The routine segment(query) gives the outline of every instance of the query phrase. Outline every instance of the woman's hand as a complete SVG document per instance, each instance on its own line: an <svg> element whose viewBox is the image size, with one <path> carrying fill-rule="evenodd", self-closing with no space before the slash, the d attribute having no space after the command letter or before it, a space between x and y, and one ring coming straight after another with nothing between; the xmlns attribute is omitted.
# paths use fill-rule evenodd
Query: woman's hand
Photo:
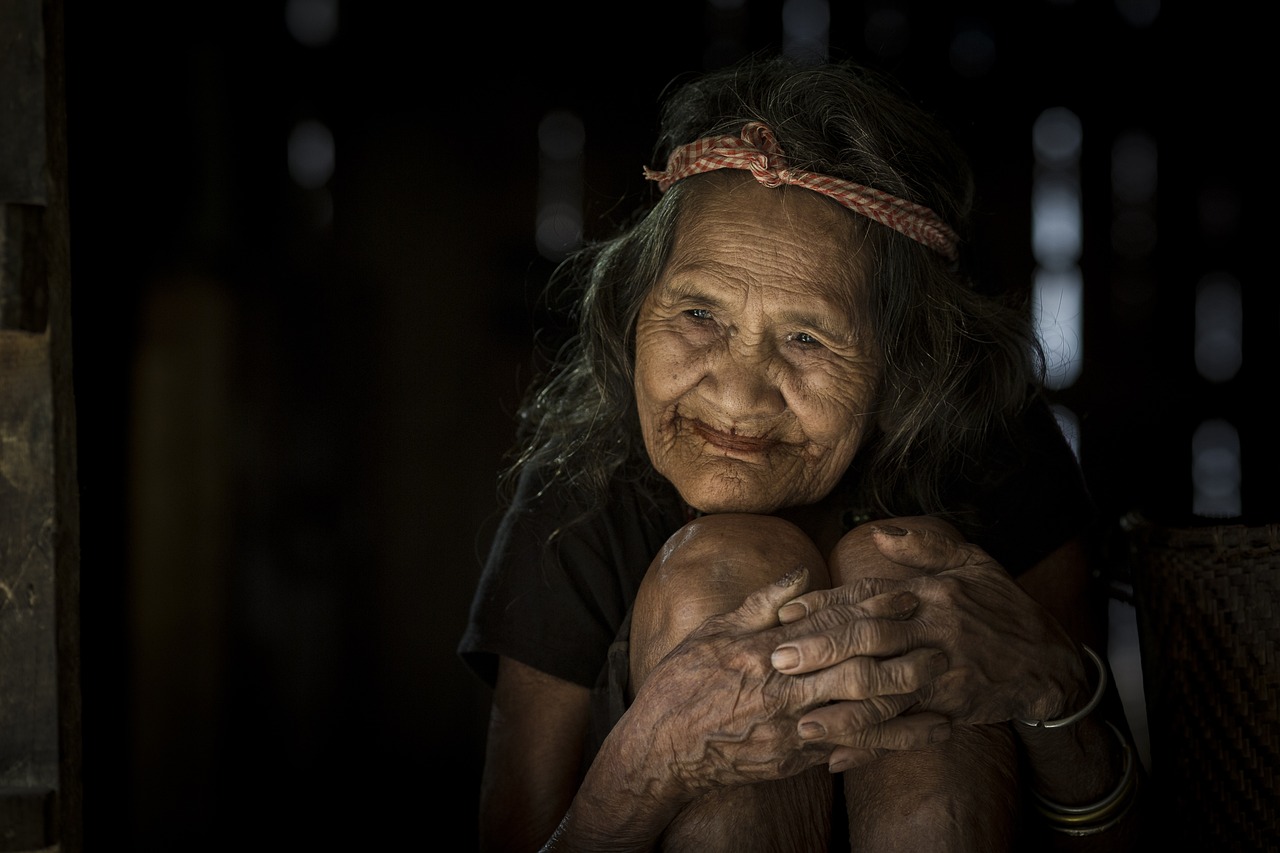
<svg viewBox="0 0 1280 853"><path fill-rule="evenodd" d="M836 700L842 709L842 741L870 749L912 749L949 736L949 727L944 717L933 712L900 717L903 710L921 703L921 691L947 664L937 650L921 647L882 660L862 659L797 675L782 674L770 662L775 648L801 641L811 630L806 624L782 625L776 613L807 584L807 573L798 572L751 594L738 609L707 620L657 664L641 687L616 734L626 739L627 749L641 751L648 779L669 778L688 799L716 787L788 777L829 760L837 743L822 737L826 732L799 725L804 714ZM916 608L915 596L892 591L888 595L866 596L842 606L849 617L876 622L906 619ZM872 751L858 754L858 760L870 759Z"/></svg>
<svg viewBox="0 0 1280 853"><path fill-rule="evenodd" d="M974 724L1003 722L1012 719L1050 719L1081 705L1089 690L1085 668L1075 643L1052 615L1031 597L985 551L965 541L953 527L933 517L915 517L874 523L866 540L874 544L874 553L860 555L868 562L882 561L883 577L865 577L834 589L806 593L783 606L778 616L787 624L813 626L808 633L780 646L773 660L787 674L810 673L845 664L859 656L906 654L923 647L943 649L950 668L919 692L919 708L945 714L954 721ZM897 591L909 591L921 602L909 619L868 621L854 618L859 601ZM845 727L849 712L842 703L817 709L800 721L838 731Z"/></svg>

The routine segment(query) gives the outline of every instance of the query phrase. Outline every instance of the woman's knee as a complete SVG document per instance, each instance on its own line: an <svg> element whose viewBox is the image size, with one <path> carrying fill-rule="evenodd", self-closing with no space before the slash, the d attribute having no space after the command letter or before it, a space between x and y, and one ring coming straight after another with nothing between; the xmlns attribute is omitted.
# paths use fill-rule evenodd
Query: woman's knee
<svg viewBox="0 0 1280 853"><path fill-rule="evenodd" d="M710 616L736 609L748 594L799 567L810 572L810 588L828 587L830 582L826 564L817 547L797 525L773 516L731 513L707 515L690 521L668 539L649 567L636 598L632 618L631 643L632 678L635 685L661 657Z"/></svg>

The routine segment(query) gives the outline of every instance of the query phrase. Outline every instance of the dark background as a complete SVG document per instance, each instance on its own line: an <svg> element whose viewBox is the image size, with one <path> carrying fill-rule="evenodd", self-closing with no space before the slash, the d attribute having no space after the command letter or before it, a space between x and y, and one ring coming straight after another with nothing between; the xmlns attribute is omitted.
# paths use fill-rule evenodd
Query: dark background
<svg viewBox="0 0 1280 853"><path fill-rule="evenodd" d="M551 266L534 248L538 122L550 108L573 109L585 122L586 234L603 234L642 192L661 88L670 78L731 54L708 52L714 35L735 35L740 50L780 46L782 3L750 0L733 13L697 2L514 4L342 3L336 39L311 49L289 36L282 2L173 3L68 3L66 25L74 354L81 487L85 839L133 851L473 848L488 693L454 657L496 506L496 482L533 341L536 296ZM1280 320L1269 248L1275 244L1272 133L1262 133L1271 77L1257 73L1257 23L1222 3L1165 4L1148 27L1129 24L1118 3L1068 3L831 3L831 49L891 71L946 119L976 160L987 219L980 250L995 275L1029 283L1030 123L1046 106L1069 106L1085 124L1085 371L1059 398L1081 417L1082 461L1108 521L1137 506L1177 514L1190 507L1190 431L1205 417L1228 416L1242 433L1245 512L1272 514L1276 450L1261 400L1270 394ZM1158 240L1154 253L1136 262L1111 253L1110 142L1135 126L1159 143ZM1245 304L1244 367L1232 381L1212 386L1195 375L1191 346L1195 282L1221 268L1242 281ZM336 137L336 170L324 190L300 190L286 171L286 135L305 116L324 120ZM988 67L957 70L949 51L959 33L984 33L993 49ZM868 40L875 11L897 13L904 27Z"/></svg>

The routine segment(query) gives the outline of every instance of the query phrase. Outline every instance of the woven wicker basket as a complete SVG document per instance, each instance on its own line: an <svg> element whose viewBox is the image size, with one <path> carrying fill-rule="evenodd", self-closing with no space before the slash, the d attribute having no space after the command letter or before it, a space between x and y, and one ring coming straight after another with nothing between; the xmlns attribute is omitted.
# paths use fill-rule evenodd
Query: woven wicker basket
<svg viewBox="0 0 1280 853"><path fill-rule="evenodd" d="M1280 843L1280 524L1171 527L1134 517L1127 525L1151 749L1150 815L1169 841L1196 849L1231 851L1279 851Z"/></svg>

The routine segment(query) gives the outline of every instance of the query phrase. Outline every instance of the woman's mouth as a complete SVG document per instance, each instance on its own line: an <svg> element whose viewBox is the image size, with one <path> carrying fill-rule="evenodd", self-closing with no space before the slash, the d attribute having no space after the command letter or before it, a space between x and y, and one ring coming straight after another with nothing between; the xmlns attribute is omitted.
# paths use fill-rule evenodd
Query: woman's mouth
<svg viewBox="0 0 1280 853"><path fill-rule="evenodd" d="M739 434L735 432L726 432L715 429L706 424L699 421L690 421L694 431L713 447L734 454L758 455L767 452L778 444L776 440L766 437L748 436Z"/></svg>

